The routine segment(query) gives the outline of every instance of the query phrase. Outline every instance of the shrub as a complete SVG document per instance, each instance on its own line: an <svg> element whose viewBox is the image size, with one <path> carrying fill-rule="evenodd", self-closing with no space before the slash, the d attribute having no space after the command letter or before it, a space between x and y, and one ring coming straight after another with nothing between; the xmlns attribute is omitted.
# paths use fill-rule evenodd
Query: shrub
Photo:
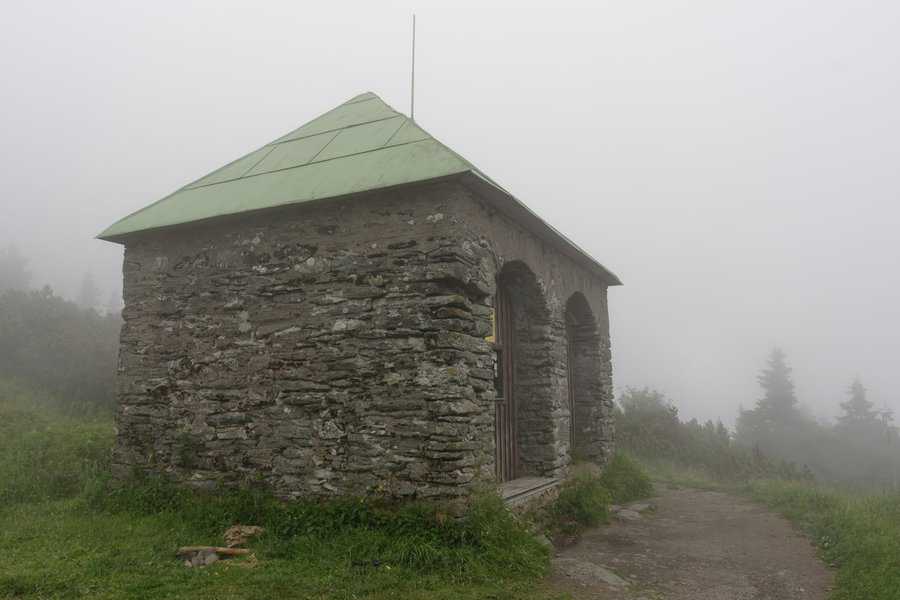
<svg viewBox="0 0 900 600"><path fill-rule="evenodd" d="M623 453L617 453L603 472L600 478L600 483L610 494L612 501L617 504L626 503L653 495L653 486L649 476L638 463Z"/></svg>
<svg viewBox="0 0 900 600"><path fill-rule="evenodd" d="M603 487L600 477L591 469L585 466L576 469L573 473L561 486L558 497L551 509L551 528L566 534L573 534L587 527L595 526L608 520L608 510L611 499L610 493Z"/></svg>

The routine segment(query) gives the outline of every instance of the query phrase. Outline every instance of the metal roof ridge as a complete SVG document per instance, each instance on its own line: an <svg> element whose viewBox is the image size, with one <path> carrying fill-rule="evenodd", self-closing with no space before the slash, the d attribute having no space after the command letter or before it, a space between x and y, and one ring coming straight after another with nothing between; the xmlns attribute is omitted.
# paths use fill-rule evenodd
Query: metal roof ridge
<svg viewBox="0 0 900 600"><path fill-rule="evenodd" d="M369 124L401 117L408 118L402 114L397 112L392 108L390 109L396 113L392 116L380 118L331 129L315 133L287 139L278 138L278 140L269 143L264 146L274 146L310 138L318 135L322 135L336 131L342 131Z"/></svg>
<svg viewBox="0 0 900 600"><path fill-rule="evenodd" d="M371 91L367 91L360 94L358 94L355 98L359 96L367 94L371 94L373 96L368 98L362 98L357 100L351 99L338 106L345 106L353 104L356 104L373 100L381 100L381 98L375 93Z"/></svg>
<svg viewBox="0 0 900 600"><path fill-rule="evenodd" d="M369 93L373 94L373 98L370 98L353 102L353 100L342 103L327 110L321 113L298 127L294 128L294 130L301 128L345 106L369 100L381 99L378 95L371 92L365 92L362 94ZM265 145L273 144L276 142L271 142ZM289 135L290 133L284 135ZM280 138L276 138L276 140Z"/></svg>
<svg viewBox="0 0 900 600"><path fill-rule="evenodd" d="M390 148L395 148L407 145L430 141L441 143L429 136L429 137L417 140L382 146L358 152L337 156L316 161L311 160L302 164L262 172L228 179L207 184L195 186L190 188L185 187L178 190L167 197L179 192L210 187L243 179L248 179L270 174L301 168L315 164L320 164L349 157L371 153ZM468 165L471 166L469 163L454 153L454 155ZM154 205L150 205L144 208L148 208ZM127 215L124 219L132 215Z"/></svg>

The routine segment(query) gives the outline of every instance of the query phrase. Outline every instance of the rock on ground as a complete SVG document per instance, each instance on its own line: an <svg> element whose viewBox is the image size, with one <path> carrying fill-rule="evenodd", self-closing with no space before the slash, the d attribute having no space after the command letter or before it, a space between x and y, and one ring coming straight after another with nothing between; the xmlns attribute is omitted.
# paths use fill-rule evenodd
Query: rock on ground
<svg viewBox="0 0 900 600"><path fill-rule="evenodd" d="M587 561L574 558L555 558L553 561L553 568L559 572L574 580L587 586L601 582L611 586L618 587L626 586L629 583L606 567Z"/></svg>

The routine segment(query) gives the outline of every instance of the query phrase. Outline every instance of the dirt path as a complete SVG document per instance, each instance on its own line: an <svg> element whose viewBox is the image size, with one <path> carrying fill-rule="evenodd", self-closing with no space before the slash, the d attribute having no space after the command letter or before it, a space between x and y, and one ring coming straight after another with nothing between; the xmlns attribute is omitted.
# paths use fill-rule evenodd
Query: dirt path
<svg viewBox="0 0 900 600"><path fill-rule="evenodd" d="M588 532L577 545L559 551L554 561L553 588L568 592L578 599L681 600L825 600L833 576L817 558L814 547L784 519L747 500L717 492L667 488L659 485L659 496L649 501L654 508L639 513L626 511L613 518L613 524Z"/></svg>

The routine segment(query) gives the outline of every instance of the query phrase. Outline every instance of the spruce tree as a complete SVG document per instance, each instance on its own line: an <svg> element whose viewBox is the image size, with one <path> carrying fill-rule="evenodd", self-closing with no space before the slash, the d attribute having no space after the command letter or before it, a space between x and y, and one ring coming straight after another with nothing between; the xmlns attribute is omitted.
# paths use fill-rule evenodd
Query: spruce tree
<svg viewBox="0 0 900 600"><path fill-rule="evenodd" d="M757 380L765 393L753 409L746 410L740 409L736 425L736 438L739 444L751 447L764 441L768 446L775 440L785 438L785 429L797 424L802 420L791 376L791 370L786 361L786 354L776 346L771 352L767 361L767 366L757 375Z"/></svg>
<svg viewBox="0 0 900 600"><path fill-rule="evenodd" d="M880 415L875 409L873 403L867 399L867 390L857 376L851 384L847 391L849 399L839 405L844 413L837 418L840 427L855 428L877 428L881 423Z"/></svg>
<svg viewBox="0 0 900 600"><path fill-rule="evenodd" d="M757 379L764 392L764 397L758 402L757 409L761 414L763 420L772 424L785 424L795 420L799 415L794 386L791 376L791 368L787 365L785 353L781 349L776 347L771 352L765 369L758 375Z"/></svg>

